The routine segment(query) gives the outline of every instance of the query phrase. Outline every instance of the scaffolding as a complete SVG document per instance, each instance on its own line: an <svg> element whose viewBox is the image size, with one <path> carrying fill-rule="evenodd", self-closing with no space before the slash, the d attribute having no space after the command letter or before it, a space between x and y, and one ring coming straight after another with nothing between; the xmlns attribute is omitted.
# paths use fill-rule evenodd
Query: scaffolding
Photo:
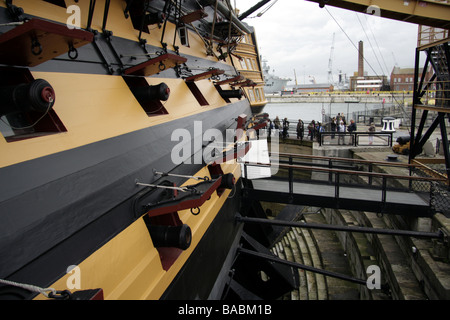
<svg viewBox="0 0 450 320"><path fill-rule="evenodd" d="M421 159L417 158L422 151L425 143L434 131L439 126L441 133L441 142L444 158L437 161L444 168L439 174L447 180L447 186L450 186L450 160L448 134L446 127L446 121L450 121L450 46L449 30L425 26L419 26L418 37L418 45L416 51L414 90L411 124L410 163L426 163L427 159ZM430 69L433 74L431 78L426 79L426 74ZM427 128L424 127L429 117L431 120L431 125ZM416 119L420 118L420 122L416 126ZM423 63L423 56L425 56L425 60Z"/></svg>

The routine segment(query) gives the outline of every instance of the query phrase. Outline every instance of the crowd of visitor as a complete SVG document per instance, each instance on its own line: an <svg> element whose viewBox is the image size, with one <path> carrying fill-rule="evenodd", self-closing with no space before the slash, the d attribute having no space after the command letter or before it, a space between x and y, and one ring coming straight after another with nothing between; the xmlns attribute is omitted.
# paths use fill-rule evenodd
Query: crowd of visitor
<svg viewBox="0 0 450 320"><path fill-rule="evenodd" d="M321 122L313 120L308 124L305 131L305 125L303 119L298 119L296 126L297 139L302 141L306 132L308 138L312 141L320 139L320 134L323 132L331 132L331 139L335 139L338 132L338 144L345 144L345 135L339 134L347 132L352 133L357 131L357 127L355 122L352 118L348 124L347 122L344 113L339 113L334 117L332 118L326 129ZM290 123L286 117L282 121L277 115L274 120L268 119L269 122L268 127L268 135L271 136L273 130L276 130L281 138L285 139L289 137L289 129ZM354 144L354 135L349 135L348 144ZM375 133L375 127L373 123L369 127L369 133ZM369 134L369 144L372 144L373 140L373 136Z"/></svg>

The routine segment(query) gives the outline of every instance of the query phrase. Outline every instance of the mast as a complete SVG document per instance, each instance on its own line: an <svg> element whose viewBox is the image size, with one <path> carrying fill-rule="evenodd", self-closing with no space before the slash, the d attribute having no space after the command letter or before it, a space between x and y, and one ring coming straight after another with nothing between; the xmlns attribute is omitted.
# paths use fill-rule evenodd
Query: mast
<svg viewBox="0 0 450 320"><path fill-rule="evenodd" d="M297 88L298 86L296 73L296 70L294 69L295 82L296 86Z"/></svg>
<svg viewBox="0 0 450 320"><path fill-rule="evenodd" d="M244 19L257 10L272 0L263 0L261 1L249 9L238 17L238 19L242 21Z"/></svg>
<svg viewBox="0 0 450 320"><path fill-rule="evenodd" d="M333 33L332 45L331 47L329 60L328 73L328 80L329 84L333 84L332 67L332 62L334 47L335 37L335 33Z"/></svg>

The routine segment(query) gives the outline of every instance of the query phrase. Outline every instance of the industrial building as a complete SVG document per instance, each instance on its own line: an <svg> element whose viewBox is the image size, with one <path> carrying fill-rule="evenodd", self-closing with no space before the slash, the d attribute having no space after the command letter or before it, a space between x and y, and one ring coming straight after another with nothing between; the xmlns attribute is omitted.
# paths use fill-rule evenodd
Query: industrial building
<svg viewBox="0 0 450 320"><path fill-rule="evenodd" d="M410 91L414 90L414 68L404 68L394 67L392 71L391 76L390 83L391 91ZM433 71L429 70L426 74L424 79L427 83L433 75ZM423 72L423 68L420 68L419 73L422 74Z"/></svg>
<svg viewBox="0 0 450 320"><path fill-rule="evenodd" d="M359 41L358 52L358 71L354 75L350 77L350 91L380 91L387 90L389 85L386 75L378 75L370 76L365 73L364 68L364 50L363 41Z"/></svg>

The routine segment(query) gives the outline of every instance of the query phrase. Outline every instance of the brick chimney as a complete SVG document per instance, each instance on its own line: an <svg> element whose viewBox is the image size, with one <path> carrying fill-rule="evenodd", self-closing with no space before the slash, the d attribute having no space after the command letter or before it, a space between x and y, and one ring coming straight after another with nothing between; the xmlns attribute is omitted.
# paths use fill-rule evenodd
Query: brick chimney
<svg viewBox="0 0 450 320"><path fill-rule="evenodd" d="M358 52L359 50L358 57L358 77L363 77L364 75L364 56L363 41L359 41L359 47Z"/></svg>

